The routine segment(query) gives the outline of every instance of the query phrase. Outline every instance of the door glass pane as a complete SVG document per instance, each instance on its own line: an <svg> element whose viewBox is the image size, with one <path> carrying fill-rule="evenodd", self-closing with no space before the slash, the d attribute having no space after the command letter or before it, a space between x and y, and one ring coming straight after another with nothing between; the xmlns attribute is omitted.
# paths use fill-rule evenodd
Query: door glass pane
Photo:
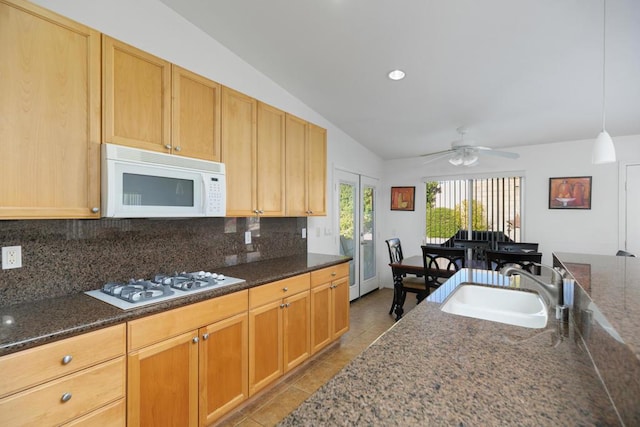
<svg viewBox="0 0 640 427"><path fill-rule="evenodd" d="M165 206L180 207L192 207L194 204L194 180L125 173L123 175L123 205Z"/></svg>
<svg viewBox="0 0 640 427"><path fill-rule="evenodd" d="M340 231L340 254L347 256L354 257L355 246L354 245L356 213L355 204L356 188L353 184L345 183L340 183L339 189L340 217L339 223ZM355 283L355 268L353 259L350 263L349 284L352 285Z"/></svg>
<svg viewBox="0 0 640 427"><path fill-rule="evenodd" d="M375 234L374 195L374 188L366 186L363 188L362 201L362 229L361 233L362 239L362 246L363 278L365 280L375 277L376 273L375 252L374 238Z"/></svg>

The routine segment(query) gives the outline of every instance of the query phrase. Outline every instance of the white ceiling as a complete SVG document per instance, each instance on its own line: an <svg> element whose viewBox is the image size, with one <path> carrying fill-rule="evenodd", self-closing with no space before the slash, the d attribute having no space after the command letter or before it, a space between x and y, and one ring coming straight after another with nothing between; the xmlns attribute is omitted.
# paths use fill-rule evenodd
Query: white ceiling
<svg viewBox="0 0 640 427"><path fill-rule="evenodd" d="M471 139L493 148L595 138L600 129L602 117L603 0L214 0L160 0L365 146L385 159L411 157L448 148L458 136L455 129L464 124ZM613 137L640 133L640 0L608 0L606 42L606 97L607 129ZM385 75L397 67L406 71L406 78L396 83Z"/></svg>

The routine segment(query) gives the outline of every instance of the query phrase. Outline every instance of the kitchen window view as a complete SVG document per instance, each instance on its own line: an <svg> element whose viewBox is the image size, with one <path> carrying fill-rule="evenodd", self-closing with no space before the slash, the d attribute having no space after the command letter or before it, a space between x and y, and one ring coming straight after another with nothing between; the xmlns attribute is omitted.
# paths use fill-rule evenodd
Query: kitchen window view
<svg viewBox="0 0 640 427"><path fill-rule="evenodd" d="M443 244L453 237L466 238L469 232L476 237L492 234L499 240L521 242L521 223L522 177L514 176L497 178L430 181L425 183L426 197L426 226L425 243L430 244Z"/></svg>

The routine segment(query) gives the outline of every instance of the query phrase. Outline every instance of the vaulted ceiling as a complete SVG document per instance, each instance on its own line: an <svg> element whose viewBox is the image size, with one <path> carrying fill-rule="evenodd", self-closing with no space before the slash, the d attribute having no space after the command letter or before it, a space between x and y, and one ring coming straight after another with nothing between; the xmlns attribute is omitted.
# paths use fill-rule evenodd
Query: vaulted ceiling
<svg viewBox="0 0 640 427"><path fill-rule="evenodd" d="M603 39L603 0L168 0L160 0L362 144L385 159L411 157L448 148L457 137L456 128L463 125L478 144L499 148L551 142L596 138L602 123ZM607 0L606 9L606 128L615 140L616 136L640 134L640 0ZM398 67L407 73L404 80L390 81L386 73Z"/></svg>

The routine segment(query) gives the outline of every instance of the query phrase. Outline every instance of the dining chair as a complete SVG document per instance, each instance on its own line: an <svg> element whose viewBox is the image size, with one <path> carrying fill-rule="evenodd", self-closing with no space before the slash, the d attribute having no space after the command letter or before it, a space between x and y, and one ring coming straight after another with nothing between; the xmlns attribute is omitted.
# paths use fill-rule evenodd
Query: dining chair
<svg viewBox="0 0 640 427"><path fill-rule="evenodd" d="M466 250L471 249L472 253L471 258L466 261L472 261L474 265L469 265L466 267L475 267L480 265L484 266L485 260L485 252L492 249L490 241L486 240L462 240L454 239L452 243L452 247L457 248L463 248Z"/></svg>
<svg viewBox="0 0 640 427"><path fill-rule="evenodd" d="M515 242L497 242L497 251L520 252L538 252L538 248L539 244L537 243Z"/></svg>
<svg viewBox="0 0 640 427"><path fill-rule="evenodd" d="M465 249L461 248L445 247L437 245L422 245L423 262L425 273L426 283L429 288L437 288L448 279L461 269L465 267Z"/></svg>
<svg viewBox="0 0 640 427"><path fill-rule="evenodd" d="M400 297L403 303L407 292L416 293L417 303L419 303L428 296L429 292L424 276L408 276L404 273L402 280L402 292ZM402 249L401 243L399 238L392 238L385 241L388 247L390 262L390 264L399 262L404 259ZM389 314L392 314L396 304L401 302L396 301L396 292L394 292L394 297Z"/></svg>
<svg viewBox="0 0 640 427"><path fill-rule="evenodd" d="M541 264L542 253L534 252L495 251L487 251L486 254L487 270L493 270L498 271L506 266L515 265L533 274L540 275L540 266L535 264Z"/></svg>

